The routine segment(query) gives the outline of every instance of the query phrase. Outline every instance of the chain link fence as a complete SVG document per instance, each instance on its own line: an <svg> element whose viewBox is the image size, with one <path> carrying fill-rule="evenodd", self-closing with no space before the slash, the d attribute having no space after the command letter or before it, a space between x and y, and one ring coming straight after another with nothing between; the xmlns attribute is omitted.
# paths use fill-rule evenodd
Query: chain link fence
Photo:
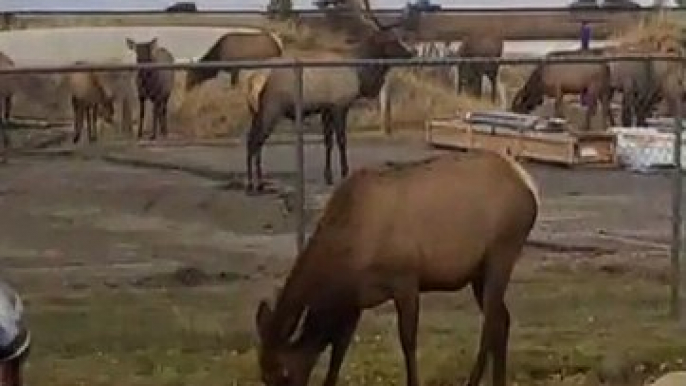
<svg viewBox="0 0 686 386"><path fill-rule="evenodd" d="M451 125L445 132L449 136L461 128L482 126L486 132L524 135L529 129L532 138L568 138L564 131L584 132L587 86L581 95L569 95L562 110L566 122L546 118L526 127L519 122L537 115L555 116L555 105L540 83L583 72L610 59L604 58L558 58L507 59L446 57L442 58L297 61L107 64L78 63L68 66L7 66L0 68L0 91L12 101L4 106L3 125L11 140L7 144L8 170L27 170L28 175L49 177L23 164L22 148L64 145L74 152L100 147L103 159L125 164L184 171L222 182L222 190L210 194L161 171L136 177L114 196L91 181L75 190L93 190L103 193L97 200L116 200L124 208L145 185L146 198L134 216L128 212L103 220L98 208L79 207L79 221L101 227L89 236L97 239L103 230L167 231L176 227L160 217L173 207L186 208L174 213L185 230L147 250L116 244L117 253L156 255L161 252L197 261L186 254L196 250L207 259L217 251L231 250L233 254L293 255L292 248L300 252L346 162L350 169L387 162L404 163L434 155L434 149L394 148L392 137L361 145L354 140L360 129L349 128L350 139L340 132L322 130L337 117L310 111L317 80L338 75L342 84L330 93L343 93L356 72L340 69L389 67L386 84L392 84L390 124L425 128L425 120L443 119ZM543 188L544 209L530 246L557 258L567 253L577 264L595 264L588 256L614 256L594 268L609 272L632 265L643 274L666 275L671 291L670 310L679 316L684 289L682 239L682 180L681 119L681 96L667 110L670 118L647 120L650 130L636 127L616 129L612 146L620 164L605 170L550 168L526 162ZM138 299L144 309L125 308L115 316L93 303L89 312L98 309L100 334L84 334L102 348L103 361L95 360L94 368L105 369L104 361L123 361L158 381L186 367L201 367L204 360L195 354L177 352L176 345L193 348L205 355L227 356L232 368L244 375L252 360L244 355L254 342L244 326L252 323L252 309L245 311L241 305L256 304L257 289L241 285L230 295L241 299L231 304L241 329L223 329L226 316L188 299L194 295L170 289L154 304L128 292L98 299ZM488 102L490 86L486 80L482 99L459 95L442 73L418 73L415 69L438 69L465 63L474 65L499 62L500 82L504 83L508 111L517 106L527 109L516 116ZM177 269L173 277L152 275L134 279L136 288L166 288L169 280L191 287L207 282L220 283L244 280L243 273L229 269L215 276L199 270ZM376 119L381 128L384 115L372 94L368 101L352 99L350 126ZM250 271L247 281L274 282L276 261L237 257ZM169 333L181 334L160 347L160 354L173 370L158 369L142 352L141 343ZM179 324L178 330L161 327L159 333L138 327L112 326L104 315L123 320L163 324L165 317ZM81 338L65 333L72 342L66 345L49 339L47 345L79 358L75 363L86 366ZM283 107L282 115L275 116L274 129L255 132L255 117L277 107ZM580 66L577 73L568 67L556 76L532 81L538 66ZM613 58L630 63L652 60L682 66L674 56L628 56ZM266 165L247 167L246 155L255 140L260 146L255 156ZM235 223L261 221L248 237L233 228ZM88 176L105 187L130 177L118 172L117 178ZM619 124L621 115L621 96L606 105ZM602 107L591 121L590 132L602 131ZM233 231L218 232L200 224L208 218ZM249 173L264 173L264 185L249 185ZM257 191L259 187L278 196L278 208ZM648 110L661 100L638 99L638 109ZM482 112L491 121L470 122L467 113ZM536 158L534 152L554 152L551 145L542 145L521 158ZM420 121L401 121L413 110L425 113ZM645 172L667 166L669 170L646 175L619 170L623 168ZM572 144L569 151L584 158L584 144ZM63 210L48 218L66 222L70 212ZM188 88L188 77L205 77L210 79ZM327 154L333 149L349 155L347 162ZM279 94L259 94L267 87L273 87L278 78ZM139 59L154 58L157 53L140 48ZM377 337L390 334L379 323L372 328ZM232 378L234 384L255 384L243 375ZM59 244L62 233L57 232L42 242ZM107 278L106 286L120 289L124 284ZM56 264L70 263L66 257L56 254ZM150 264L166 265L164 257L156 257ZM66 281L78 286L78 280L65 272ZM205 320L193 306L212 314ZM36 145L37 136L55 136ZM31 215L38 216L43 205L39 202ZM216 146L199 147L200 138ZM374 384L374 380L362 378L353 381ZM628 256L638 260L611 262ZM230 200L214 198L222 194L230 195ZM669 255L671 267L661 266ZM207 374L194 376L213 382ZM376 354L388 348L373 346ZM170 186L185 193L169 193ZM36 367L47 371L45 361ZM233 347L227 355L222 345ZM68 158L63 165L77 162ZM436 329L447 327L437 322Z"/></svg>

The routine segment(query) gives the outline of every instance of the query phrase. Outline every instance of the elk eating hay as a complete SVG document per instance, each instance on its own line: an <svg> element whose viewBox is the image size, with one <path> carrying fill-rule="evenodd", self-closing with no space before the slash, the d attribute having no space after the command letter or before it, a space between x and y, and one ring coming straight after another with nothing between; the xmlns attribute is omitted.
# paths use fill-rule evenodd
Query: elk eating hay
<svg viewBox="0 0 686 386"><path fill-rule="evenodd" d="M266 59L282 56L284 49L283 42L276 34L266 30L262 30L254 33L238 32L229 32L220 37L215 43L199 60L200 62L247 60L255 60ZM219 68L192 68L187 71L186 86L186 90L189 91L209 79L216 77L219 72ZM231 86L237 86L239 79L239 69L235 68L230 70L231 78Z"/></svg>
<svg viewBox="0 0 686 386"><path fill-rule="evenodd" d="M273 309L265 300L260 302L256 315L259 344L258 356L262 379L267 386L288 385L306 385L320 354L331 344L331 360L324 385L335 386L342 362L363 310L375 307L391 299L395 304L408 386L420 385L415 355L420 293L438 291L458 291L469 284L484 315L479 350L468 381L469 386L479 385L484 373L487 357L491 353L493 386L504 386L510 317L504 298L510 276L537 218L540 201L536 185L530 175L511 157L488 151L481 151L464 158L449 154L426 162L377 170L357 170L334 191L307 245L294 264Z"/></svg>
<svg viewBox="0 0 686 386"><path fill-rule="evenodd" d="M85 122L89 142L95 142L97 139L97 129L98 117L102 117L107 124L113 124L114 120L114 105L113 101L114 97L112 90L108 90L103 80L101 75L94 72L73 72L65 75L65 81L70 91L72 107L74 118L74 130L73 143L78 143L80 139L83 127ZM81 61L76 61L74 65L83 65L87 62Z"/></svg>
<svg viewBox="0 0 686 386"><path fill-rule="evenodd" d="M555 98L555 118L563 118L563 101L566 94L582 95L586 91L587 105L585 119L582 129L586 131L591 130L591 118L596 112L600 103L603 120L603 130L607 129L608 125L614 125L614 120L610 108L611 86L611 77L610 68L607 63L548 63L537 65L526 82L514 97L511 106L511 111L518 113L529 113L539 105L543 103L546 96ZM589 55L584 51L567 51L551 52L546 56L551 57L565 56L569 57Z"/></svg>

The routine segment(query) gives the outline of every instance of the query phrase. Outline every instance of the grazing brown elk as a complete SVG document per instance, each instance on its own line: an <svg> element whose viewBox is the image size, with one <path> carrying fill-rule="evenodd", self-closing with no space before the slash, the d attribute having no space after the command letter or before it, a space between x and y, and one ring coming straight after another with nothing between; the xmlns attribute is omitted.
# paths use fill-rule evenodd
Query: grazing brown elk
<svg viewBox="0 0 686 386"><path fill-rule="evenodd" d="M484 316L478 353L469 378L468 386L477 386L483 377L487 356L491 353L493 386L505 386L510 315L505 302L505 294L512 271L537 217L540 199L533 179L513 158L488 151L478 151L463 158L455 154L394 168L357 170L335 189L306 247L296 260L272 309L265 299L260 302L256 315L259 344L258 357L262 380L267 386L286 385L306 385L312 369L321 353L331 344L331 357L325 385L335 386L341 365L362 311L392 300L397 311L398 331L404 359L408 386L419 386L416 358L416 343L420 293L441 291L457 291L469 285Z"/></svg>
<svg viewBox="0 0 686 386"><path fill-rule="evenodd" d="M606 129L608 124L613 125L614 121L610 108L611 88L610 83L610 69L607 63L548 63L538 65L530 75L523 87L517 92L512 101L511 110L518 113L528 113L543 102L546 96L555 98L555 117L563 118L563 99L566 94L575 94L580 95L585 89L590 103L587 108L583 130L590 130L591 124L591 117L596 113L598 102L600 102L603 115L603 129ZM562 52L556 52L547 56L561 56ZM568 56L577 55L576 51L564 54ZM579 51L578 55L585 55Z"/></svg>
<svg viewBox="0 0 686 386"><path fill-rule="evenodd" d="M458 66L459 75L458 86L458 94L462 91L463 87L467 86L467 91L481 98L482 90L482 84L484 75L488 78L491 84L491 101L495 102L497 90L497 81L499 69L499 63L478 64L474 63L460 63ZM457 57L472 58L476 57L489 58L499 58L503 55L504 41L503 37L497 34L489 33L473 33L466 36L458 49Z"/></svg>
<svg viewBox="0 0 686 386"><path fill-rule="evenodd" d="M614 93L619 92L622 96L622 102L621 121L623 126L646 125L646 120L654 106L662 99L666 99L668 105L672 108L682 92L678 64L656 60L633 61L629 60L615 60L609 59L608 64L610 71L610 101ZM620 45L592 49L585 52L588 54L607 57L631 55L672 54L678 54L681 50L679 42L670 40L662 40L658 41L644 41L618 44ZM547 56L561 56L573 53L580 53L580 51L555 51Z"/></svg>
<svg viewBox="0 0 686 386"><path fill-rule="evenodd" d="M346 128L348 112L355 101L362 98L377 98L385 80L385 76L389 69L388 65L373 65L357 68L349 67L327 68L304 68L303 73L303 98L302 105L303 117L314 115L321 115L326 153L324 176L327 184L334 183L331 168L331 153L335 134L339 152L341 175L346 176L348 172ZM271 70L260 93L258 107L253 117L247 138L247 191L251 192L262 189L261 149L279 121L283 117L293 120L295 115L295 76L293 70L280 68ZM373 27L369 27L365 36L356 46L352 58L410 58L414 51L404 43L390 26L382 26L373 18ZM253 179L253 162L257 173L257 184Z"/></svg>
<svg viewBox="0 0 686 386"><path fill-rule="evenodd" d="M283 44L280 38L276 34L265 30L257 32L229 32L218 39L215 43L199 60L199 62L225 61L248 60L257 60L278 57L283 54ZM205 81L218 75L219 68L192 68L187 71L186 84L186 90L190 90ZM239 82L239 68L230 69L231 79L231 85L234 86Z"/></svg>
<svg viewBox="0 0 686 386"><path fill-rule="evenodd" d="M139 102L139 122L138 139L142 138L145 113L145 102L149 99L153 104L153 113L152 132L150 139L154 140L157 136L158 125L162 135L166 137L167 133L167 115L168 103L174 84L174 70L140 69L137 73L137 90ZM128 48L135 52L137 63L174 63L174 56L165 48L158 45L158 39L154 37L151 41L138 43L127 37L126 42Z"/></svg>
<svg viewBox="0 0 686 386"><path fill-rule="evenodd" d="M619 61L610 62L613 90L622 92L623 96L622 113L622 125L631 126L634 122L638 125L646 125L646 119L656 104L662 100L666 102L670 110L674 114L677 102L682 96L684 91L683 82L682 65L678 63L654 59L639 62ZM624 46L607 52L615 55L624 53L645 54L667 54L680 55L682 50L678 41L660 41L653 45Z"/></svg>
<svg viewBox="0 0 686 386"><path fill-rule="evenodd" d="M73 142L77 144L80 139L83 127L85 122L87 130L89 143L97 140L97 124L99 116L103 118L108 124L112 124L114 120L114 105L113 101L114 97L112 91L108 89L101 75L97 73L88 71L89 72L72 72L65 75L71 98L72 108L74 116L74 131ZM86 64L80 61L73 64Z"/></svg>
<svg viewBox="0 0 686 386"><path fill-rule="evenodd" d="M0 74L0 135L2 138L3 148L6 149L10 143L9 137L6 131L6 127L9 123L11 116L12 97L18 85L17 81L18 81L17 75L13 74ZM8 56L2 52L0 52L0 69L5 68L11 68L15 65L13 60Z"/></svg>

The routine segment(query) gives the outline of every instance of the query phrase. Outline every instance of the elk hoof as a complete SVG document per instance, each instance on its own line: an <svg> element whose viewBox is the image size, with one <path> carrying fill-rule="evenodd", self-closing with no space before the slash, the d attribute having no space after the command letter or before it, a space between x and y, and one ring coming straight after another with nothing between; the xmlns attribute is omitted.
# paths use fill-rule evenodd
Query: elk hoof
<svg viewBox="0 0 686 386"><path fill-rule="evenodd" d="M246 194L250 196L255 194L255 188L253 183L252 182L248 182L246 185L245 190Z"/></svg>

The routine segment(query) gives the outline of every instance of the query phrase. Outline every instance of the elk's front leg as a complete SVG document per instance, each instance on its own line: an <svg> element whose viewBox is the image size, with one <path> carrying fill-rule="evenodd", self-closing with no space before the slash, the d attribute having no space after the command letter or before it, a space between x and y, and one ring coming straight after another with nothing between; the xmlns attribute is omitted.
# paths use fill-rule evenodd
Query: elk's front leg
<svg viewBox="0 0 686 386"><path fill-rule="evenodd" d="M334 126L333 118L331 112L326 111L321 114L321 119L323 128L323 132L325 147L325 157L324 178L327 185L333 185L333 178L331 166L331 158L332 150L333 146Z"/></svg>
<svg viewBox="0 0 686 386"><path fill-rule="evenodd" d="M98 114L97 116L98 109L97 105L93 105L90 109L89 125L88 134L89 138L89 142L95 142L97 139L97 126Z"/></svg>
<svg viewBox="0 0 686 386"><path fill-rule="evenodd" d="M336 141L338 146L340 166L340 173L342 178L346 177L349 173L349 168L347 154L347 119L348 109L346 108L336 114L335 121L335 129Z"/></svg>
<svg viewBox="0 0 686 386"><path fill-rule="evenodd" d="M145 101L146 101L144 97L139 97L139 125L137 137L139 140L142 138L143 132L144 123L145 111Z"/></svg>
<svg viewBox="0 0 686 386"><path fill-rule="evenodd" d="M74 128L73 143L75 144L79 142L80 137L83 125L83 109L78 103L77 99L72 97L72 108L73 112Z"/></svg>
<svg viewBox="0 0 686 386"><path fill-rule="evenodd" d="M557 90L556 91L555 97L554 112L555 118L563 118L563 101L564 95L560 89L559 89Z"/></svg>
<svg viewBox="0 0 686 386"><path fill-rule="evenodd" d="M332 386L336 385L342 363L355 331L356 330L360 315L360 311L353 311L341 326L340 332L338 334L331 342L332 348L331 352L329 368L322 386Z"/></svg>

